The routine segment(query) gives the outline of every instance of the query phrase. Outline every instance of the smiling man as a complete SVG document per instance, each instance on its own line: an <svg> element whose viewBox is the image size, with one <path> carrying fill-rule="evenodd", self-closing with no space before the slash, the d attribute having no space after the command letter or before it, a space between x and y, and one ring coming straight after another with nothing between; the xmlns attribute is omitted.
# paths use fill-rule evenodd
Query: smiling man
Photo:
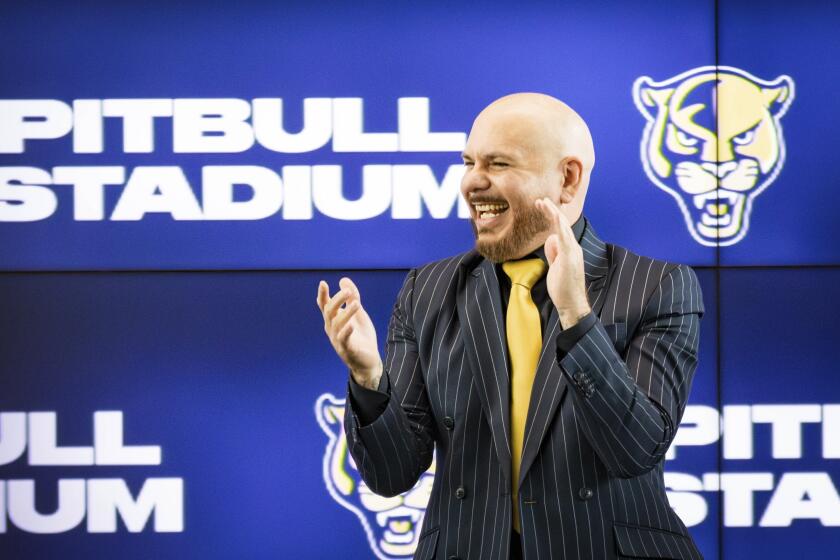
<svg viewBox="0 0 840 560"><path fill-rule="evenodd" d="M391 496L411 489L436 456L436 474L415 559L598 558L702 558L687 530L668 504L663 481L664 458L682 416L696 366L702 298L696 276L690 268L644 257L600 240L582 212L595 157L591 137L585 122L568 106L550 96L527 93L502 97L482 111L474 121L463 157L466 168L461 191L471 208L475 250L411 270L397 299L389 326L384 363L380 357L376 332L352 280L344 277L333 297L323 281L316 294L328 338L351 372L345 428L349 449L366 483L374 492Z"/></svg>

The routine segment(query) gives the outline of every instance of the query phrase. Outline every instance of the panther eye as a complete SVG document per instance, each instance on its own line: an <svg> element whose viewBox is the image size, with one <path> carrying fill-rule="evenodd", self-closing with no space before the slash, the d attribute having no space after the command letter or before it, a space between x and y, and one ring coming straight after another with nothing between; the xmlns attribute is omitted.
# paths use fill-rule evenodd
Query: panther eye
<svg viewBox="0 0 840 560"><path fill-rule="evenodd" d="M665 143L669 151L682 155L693 155L698 152L700 140L687 134L679 129L674 124L669 123L666 130L665 139Z"/></svg>
<svg viewBox="0 0 840 560"><path fill-rule="evenodd" d="M697 138L690 137L686 134L678 129L677 128L676 134L678 141L683 145L687 147L695 146L698 142Z"/></svg>
<svg viewBox="0 0 840 560"><path fill-rule="evenodd" d="M755 129L753 129L733 138L733 142L738 145L745 145L749 144L753 142L755 138Z"/></svg>

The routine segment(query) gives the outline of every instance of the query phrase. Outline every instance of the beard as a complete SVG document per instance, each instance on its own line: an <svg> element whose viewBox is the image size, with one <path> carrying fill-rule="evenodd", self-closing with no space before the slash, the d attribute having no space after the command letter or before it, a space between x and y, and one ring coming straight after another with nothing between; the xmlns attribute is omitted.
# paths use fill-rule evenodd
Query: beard
<svg viewBox="0 0 840 560"><path fill-rule="evenodd" d="M509 234L493 242L481 240L474 220L470 221L476 240L475 248L484 258L496 263L506 262L524 256L525 252L531 248L536 237L550 229L550 221L534 206L533 202L529 203L517 204L516 213L511 216L512 220ZM506 212L515 212L512 204Z"/></svg>

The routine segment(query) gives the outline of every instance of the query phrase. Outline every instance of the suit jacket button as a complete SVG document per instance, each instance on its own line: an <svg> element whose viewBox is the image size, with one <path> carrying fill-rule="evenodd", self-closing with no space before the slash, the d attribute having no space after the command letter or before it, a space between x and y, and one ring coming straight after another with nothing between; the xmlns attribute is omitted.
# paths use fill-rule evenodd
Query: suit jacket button
<svg viewBox="0 0 840 560"><path fill-rule="evenodd" d="M451 430L454 428L455 422L453 418L449 416L445 416L443 419L443 423L446 428L446 429Z"/></svg>
<svg viewBox="0 0 840 560"><path fill-rule="evenodd" d="M584 372L580 371L576 371L573 375L573 380L578 384L582 383L585 378Z"/></svg>
<svg viewBox="0 0 840 560"><path fill-rule="evenodd" d="M594 493L591 489L586 487L581 487L578 493L580 499L585 501L590 499L593 497Z"/></svg>
<svg viewBox="0 0 840 560"><path fill-rule="evenodd" d="M456 489L455 493L455 497L458 499L464 499L466 496L466 490L464 486L460 486Z"/></svg>

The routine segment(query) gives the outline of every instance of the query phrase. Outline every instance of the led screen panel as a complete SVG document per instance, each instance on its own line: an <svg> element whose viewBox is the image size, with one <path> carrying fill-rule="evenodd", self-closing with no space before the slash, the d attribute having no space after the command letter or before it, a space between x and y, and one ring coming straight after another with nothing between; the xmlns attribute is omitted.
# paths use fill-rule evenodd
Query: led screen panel
<svg viewBox="0 0 840 560"><path fill-rule="evenodd" d="M835 318L840 289L840 271L833 269L795 269L787 270L723 270L720 283L721 391L723 406L723 472L720 484L723 491L723 558L763 557L784 559L799 554L800 544L806 542L812 551L833 549L840 520L840 498L837 491L840 474L838 439L840 432L840 385L837 380L836 347L840 334ZM706 485L713 488L715 480L708 480Z"/></svg>
<svg viewBox="0 0 840 560"><path fill-rule="evenodd" d="M76 274L2 275L2 315L14 325L3 336L4 380L0 401L3 461L0 472L5 498L0 553L5 558L47 558L59 554L77 558L278 558L325 558L341 545L356 559L370 554L361 521L332 498L324 477L325 454L339 429L334 417L346 391L347 373L330 348L315 301L318 273L127 274ZM354 274L382 334L404 273ZM19 415L26 414L25 439L16 438ZM31 514L33 505L46 519ZM334 285L338 276L326 276Z"/></svg>
<svg viewBox="0 0 840 560"><path fill-rule="evenodd" d="M247 272L233 273L8 273L0 276L4 297L0 310L15 328L7 330L0 346L7 376L0 399L0 488L5 499L0 551L4 556L38 558L60 553L75 557L166 558L192 557L213 558L321 558L341 548L348 558L409 558L416 542L431 475L424 475L410 499L378 500L364 490L355 467L347 458L339 419L343 413L347 374L328 343L314 298L318 279L325 278L335 287L339 274ZM699 271L708 312L701 329L701 353L687 418L692 421L667 466L674 507L691 525L699 545L711 559L717 549L715 496L705 497L705 512L691 496L690 480L717 468L716 444L697 445L704 409L714 408L716 389L714 286L712 273ZM387 321L404 272L352 272L383 341Z"/></svg>
<svg viewBox="0 0 840 560"><path fill-rule="evenodd" d="M512 14L507 6L468 7L442 2L413 6L378 3L351 6L283 3L195 8L167 3L164 10L99 3L84 10L62 4L39 10L29 4L10 5L2 25L0 115L0 236L15 240L0 253L0 268L19 270L409 267L463 251L472 244L472 234L458 197L463 143L475 115L493 99L517 91L542 91L564 99L590 123L597 159L585 210L603 236L652 256L695 265L715 262L714 247L691 238L676 191L664 190L647 171L654 153L643 139L655 124L656 96L645 86L714 62L713 3L695 0L664 11L658 2L594 6L587 2L520 6Z"/></svg>
<svg viewBox="0 0 840 560"><path fill-rule="evenodd" d="M743 201L745 208L742 231L747 232L739 243L721 247L721 264L746 265L837 264L840 260L840 248L835 240L840 236L837 208L836 138L840 120L840 108L834 101L840 77L840 66L830 62L840 54L840 42L836 30L840 22L840 7L834 2L807 2L799 8L775 0L759 5L749 1L719 2L719 55L721 64L749 71L756 79L750 89L743 87L751 79L733 77L719 90L721 186L725 196ZM737 112L725 109L738 105ZM750 168L757 174L748 177Z"/></svg>
<svg viewBox="0 0 840 560"><path fill-rule="evenodd" d="M719 496L714 492L703 492L703 478L719 471L720 441L714 426L719 413L718 398L719 381L717 356L718 332L718 315L715 271L710 269L696 269L702 292L705 311L700 323L700 333L698 366L692 385L689 402L686 408L680 428L666 457L665 478L670 503L686 525L706 560L720 559L719 552L720 527L719 522Z"/></svg>

